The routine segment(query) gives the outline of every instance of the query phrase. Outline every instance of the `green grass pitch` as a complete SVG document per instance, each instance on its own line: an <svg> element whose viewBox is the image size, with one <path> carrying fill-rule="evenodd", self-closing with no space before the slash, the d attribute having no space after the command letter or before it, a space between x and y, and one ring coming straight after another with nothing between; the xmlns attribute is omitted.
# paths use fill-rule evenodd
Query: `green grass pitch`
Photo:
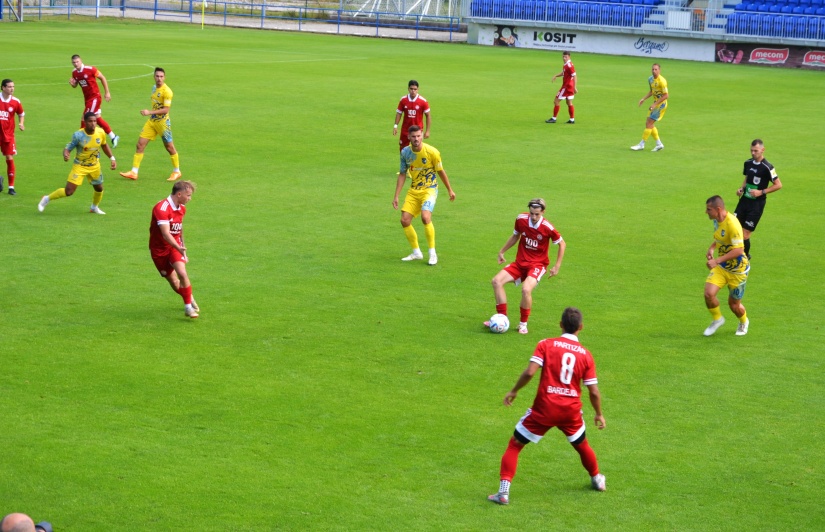
<svg viewBox="0 0 825 532"><path fill-rule="evenodd" d="M13 78L26 111L26 132L18 132L17 197L0 196L0 413L0 513L20 510L53 522L56 530L650 530L823 530L823 275L823 73L662 60L671 93L670 109L660 128L664 152L635 152L646 114L635 104L646 91L651 59L573 54L579 78L575 126L548 124L561 53L142 22L72 20L3 25L2 77ZM36 212L39 198L64 184L69 168L60 151L79 125L83 96L67 84L74 52L103 71L114 96L102 109L120 137L119 170L129 169L156 65L164 67L175 94L171 117L184 176L198 184L185 224L192 282L203 315L187 321L180 300L158 276L147 254L150 208L169 193L170 159L159 142L150 143L136 183L105 171L104 217L88 215L91 186ZM513 409L500 405L540 338L557 334L559 314L568 304L582 308L586 323L581 338L596 358L608 427L587 432L609 485L606 494L592 492L577 456L558 431L523 452L509 507L496 507L484 499L497 488L499 461L514 425L533 398L535 382L521 393ZM729 323L710 339L701 335L710 318L703 304L704 253L713 237L703 201L719 193L733 206L750 140L762 137L786 188L772 196L752 243L753 265L745 301L751 321L749 335L735 338L733 314L724 306ZM434 215L440 262L435 267L398 260L410 252L391 202L398 162L391 121L409 78L417 78L434 111L431 143L439 149L458 198L451 204L443 193ZM549 217L569 244L560 274L537 287L529 336L489 334L480 325L494 310L490 279L499 269L495 256L529 197L546 197ZM511 318L518 307L518 292L509 286Z"/></svg>

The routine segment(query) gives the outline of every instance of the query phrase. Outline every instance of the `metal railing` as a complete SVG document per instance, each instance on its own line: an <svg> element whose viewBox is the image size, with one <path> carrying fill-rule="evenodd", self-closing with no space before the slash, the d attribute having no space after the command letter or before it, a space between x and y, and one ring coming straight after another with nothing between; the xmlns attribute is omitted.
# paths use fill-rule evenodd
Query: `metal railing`
<svg viewBox="0 0 825 532"><path fill-rule="evenodd" d="M309 7L304 4L277 4L206 0L203 4L200 0L182 0L175 2L156 0L150 1L118 0L40 0L37 4L24 6L27 16L38 18L60 16L70 19L76 15L99 17L147 18L156 20L183 19L191 23L272 29L314 30L328 32L333 25L338 33L353 33L352 27L364 29L377 36L390 36L387 32L402 31L410 38L432 40L433 33L443 35L436 40L453 40L454 34L466 32L466 27L461 25L459 17L391 12L379 12L356 9ZM350 31L342 31L348 26Z"/></svg>

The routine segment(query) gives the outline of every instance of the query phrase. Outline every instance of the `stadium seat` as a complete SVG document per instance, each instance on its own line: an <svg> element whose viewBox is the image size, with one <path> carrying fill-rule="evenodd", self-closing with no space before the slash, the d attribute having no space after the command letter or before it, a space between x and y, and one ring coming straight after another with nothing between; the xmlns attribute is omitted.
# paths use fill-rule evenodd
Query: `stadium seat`
<svg viewBox="0 0 825 532"><path fill-rule="evenodd" d="M782 7L780 12L783 14L789 14L792 12L793 8L792 6L786 4Z"/></svg>
<svg viewBox="0 0 825 532"><path fill-rule="evenodd" d="M817 9L812 6L807 6L804 10L804 14L809 16L814 15L815 15Z"/></svg>
<svg viewBox="0 0 825 532"><path fill-rule="evenodd" d="M802 15L804 12L804 8L801 6L798 5L793 8L792 13L796 15Z"/></svg>
<svg viewBox="0 0 825 532"><path fill-rule="evenodd" d="M725 29L726 33L731 34L736 34L736 24L738 16L738 13L734 12L727 17Z"/></svg>
<svg viewBox="0 0 825 532"><path fill-rule="evenodd" d="M813 17L807 17L808 25L806 39L818 40L820 32L820 18L813 16Z"/></svg>
<svg viewBox="0 0 825 532"><path fill-rule="evenodd" d="M778 4L773 4L770 9L770 12L774 14L780 14L781 12L781 6Z"/></svg>
<svg viewBox="0 0 825 532"><path fill-rule="evenodd" d="M758 12L767 13L770 11L770 5L766 3L762 3L757 5L757 10Z"/></svg>
<svg viewBox="0 0 825 532"><path fill-rule="evenodd" d="M784 23L784 16L780 15L777 15L773 17L770 35L775 37L782 36L783 32Z"/></svg>
<svg viewBox="0 0 825 532"><path fill-rule="evenodd" d="M821 7L816 10L816 15L819 16L825 16L825 7Z"/></svg>
<svg viewBox="0 0 825 532"><path fill-rule="evenodd" d="M797 16L794 22L794 27L792 35L793 37L798 39L802 39L806 38L807 34L807 17L803 16Z"/></svg>
<svg viewBox="0 0 825 532"><path fill-rule="evenodd" d="M545 18L543 20L547 21L551 21L555 19L555 15L557 8L557 4L558 4L556 0L548 0L546 4Z"/></svg>
<svg viewBox="0 0 825 532"><path fill-rule="evenodd" d="M567 13L567 19L569 23L578 24L581 16L580 9L584 2L574 0L569 3Z"/></svg>
<svg viewBox="0 0 825 532"><path fill-rule="evenodd" d="M756 35L771 35L771 25L773 22L774 16L769 13L763 13L756 16L756 20L758 20L759 25L756 31Z"/></svg>

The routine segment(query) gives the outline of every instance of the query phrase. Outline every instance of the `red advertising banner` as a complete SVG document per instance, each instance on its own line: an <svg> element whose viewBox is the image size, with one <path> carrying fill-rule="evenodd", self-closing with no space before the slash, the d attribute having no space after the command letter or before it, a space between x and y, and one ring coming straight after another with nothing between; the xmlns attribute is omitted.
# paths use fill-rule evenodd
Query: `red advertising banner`
<svg viewBox="0 0 825 532"><path fill-rule="evenodd" d="M820 69L825 70L825 47L818 49L813 49L808 47L759 44L735 43L716 43L716 62L735 64L750 64L776 66L790 68Z"/></svg>

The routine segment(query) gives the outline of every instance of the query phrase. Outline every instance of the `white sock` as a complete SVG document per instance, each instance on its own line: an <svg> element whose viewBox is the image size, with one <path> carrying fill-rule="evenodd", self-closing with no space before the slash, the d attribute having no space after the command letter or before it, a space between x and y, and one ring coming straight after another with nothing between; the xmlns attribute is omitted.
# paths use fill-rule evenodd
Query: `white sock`
<svg viewBox="0 0 825 532"><path fill-rule="evenodd" d="M500 483L499 493L509 494L509 491L511 482L507 480L501 480Z"/></svg>

